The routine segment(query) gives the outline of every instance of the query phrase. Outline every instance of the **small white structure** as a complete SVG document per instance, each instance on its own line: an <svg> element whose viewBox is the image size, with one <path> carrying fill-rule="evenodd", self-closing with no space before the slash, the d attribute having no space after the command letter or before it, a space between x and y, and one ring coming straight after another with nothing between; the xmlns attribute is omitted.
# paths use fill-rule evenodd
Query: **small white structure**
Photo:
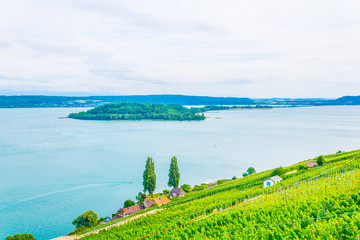
<svg viewBox="0 0 360 240"><path fill-rule="evenodd" d="M278 175L274 176L264 180L264 188L266 188L280 182L283 179L279 176Z"/></svg>

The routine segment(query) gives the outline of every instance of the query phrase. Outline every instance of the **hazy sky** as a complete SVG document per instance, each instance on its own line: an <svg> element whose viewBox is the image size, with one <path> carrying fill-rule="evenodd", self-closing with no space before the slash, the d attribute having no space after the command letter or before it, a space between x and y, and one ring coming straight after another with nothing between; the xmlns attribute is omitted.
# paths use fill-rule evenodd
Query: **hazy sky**
<svg viewBox="0 0 360 240"><path fill-rule="evenodd" d="M336 97L344 95L360 95L360 0L304 0L300 1L278 0L231 1L225 0L128 0L0 0L0 94L42 94L75 95L104 94L108 95L145 94L175 94L252 97Z"/></svg>

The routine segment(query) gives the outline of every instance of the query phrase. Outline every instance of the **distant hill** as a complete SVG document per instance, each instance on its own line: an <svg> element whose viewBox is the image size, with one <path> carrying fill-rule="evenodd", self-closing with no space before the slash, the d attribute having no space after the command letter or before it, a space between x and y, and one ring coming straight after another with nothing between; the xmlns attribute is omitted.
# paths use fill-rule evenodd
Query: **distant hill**
<svg viewBox="0 0 360 240"><path fill-rule="evenodd" d="M360 105L360 96L346 96L339 98L334 101L338 104L345 105Z"/></svg>
<svg viewBox="0 0 360 240"><path fill-rule="evenodd" d="M299 106L313 106L336 105L360 105L360 96L346 96L336 99L310 98L279 98L257 99L230 97L191 96L185 95L137 95L115 96L81 96L77 97L55 96L28 95L20 96L0 96L0 108L33 108L56 107L97 107L109 103L123 102L136 103L155 103L168 104L191 105L204 105L208 106L213 105L276 105Z"/></svg>
<svg viewBox="0 0 360 240"><path fill-rule="evenodd" d="M176 95L130 95L128 96L92 96L88 98L91 100L100 100L104 102L127 102L150 103L175 104L186 105L239 105L254 104L254 100L247 98L225 97L220 97L198 96Z"/></svg>
<svg viewBox="0 0 360 240"><path fill-rule="evenodd" d="M0 96L0 108L27 108L50 107L96 107L108 103L120 102L141 103L157 103L168 104L191 105L247 105L254 104L254 100L247 98L223 97L194 96L180 95L140 95L118 96L100 96L78 97L50 96L29 95L25 96Z"/></svg>

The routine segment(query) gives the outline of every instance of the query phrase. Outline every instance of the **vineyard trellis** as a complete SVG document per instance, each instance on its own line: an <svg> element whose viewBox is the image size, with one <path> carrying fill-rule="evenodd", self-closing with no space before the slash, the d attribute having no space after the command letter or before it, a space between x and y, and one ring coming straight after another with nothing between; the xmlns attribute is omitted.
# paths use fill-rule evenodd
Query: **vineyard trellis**
<svg viewBox="0 0 360 240"><path fill-rule="evenodd" d="M283 228L274 224L288 223L295 220L322 219L321 227L330 228L329 232L333 231L331 223L326 223L332 219L338 220L340 214L360 211L359 176L359 151L355 151L350 154L345 152L343 159L341 154L326 158L331 163L322 167L314 168L310 170L289 175L279 184L275 185L268 189L259 188L259 183L269 172L261 173L253 177L235 182L196 194L193 199L180 199L160 212L146 217L142 217L121 226L112 228L106 231L102 231L96 236L89 235L85 239L175 239L204 238L208 235L218 239L216 234L227 233L234 234L230 237L226 234L222 237L233 239L240 236L245 238L253 236L257 230L259 235L269 236L280 234L292 234L293 238L302 233L311 238L307 230L313 228L312 224L306 225L302 223L298 226ZM355 227L360 228L360 218L355 212L351 220L346 220L346 224L358 231ZM272 226L267 230L261 229L253 230L257 226ZM232 233L242 229L247 229L242 233ZM324 234L321 229L313 234ZM345 223L336 221L337 226ZM347 236L352 236L351 233L343 232ZM274 221L274 223L265 224L269 221ZM326 217L334 214L332 218ZM274 215L277 210L279 214ZM307 212L305 208L310 208Z"/></svg>

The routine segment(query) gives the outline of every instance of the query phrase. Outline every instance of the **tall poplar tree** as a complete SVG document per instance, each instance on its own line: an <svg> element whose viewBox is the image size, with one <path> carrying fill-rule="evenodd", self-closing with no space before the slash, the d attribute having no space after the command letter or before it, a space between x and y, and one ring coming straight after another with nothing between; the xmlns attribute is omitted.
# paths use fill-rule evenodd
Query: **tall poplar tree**
<svg viewBox="0 0 360 240"><path fill-rule="evenodd" d="M178 166L177 162L177 158L174 156L171 160L171 162L169 172L169 177L168 186L171 187L177 188L179 185L180 175Z"/></svg>
<svg viewBox="0 0 360 240"><path fill-rule="evenodd" d="M144 192L148 191L151 196L153 196L153 193L156 187L156 179L155 168L154 163L151 157L148 157L143 175L143 182Z"/></svg>

